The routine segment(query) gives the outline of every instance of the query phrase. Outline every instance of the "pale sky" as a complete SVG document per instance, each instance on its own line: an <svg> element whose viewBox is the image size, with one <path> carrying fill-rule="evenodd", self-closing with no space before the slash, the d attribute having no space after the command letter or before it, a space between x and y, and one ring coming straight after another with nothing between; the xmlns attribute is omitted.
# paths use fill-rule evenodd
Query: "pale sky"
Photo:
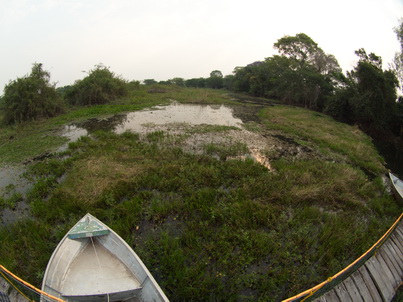
<svg viewBox="0 0 403 302"><path fill-rule="evenodd" d="M276 54L272 44L285 35L307 34L327 53L335 55L344 71L352 69L356 61L355 50L363 48L382 57L385 68L400 47L393 29L403 17L403 0L340 0L336 1L310 0L150 0L0 0L0 94L8 82L29 73L34 62L43 63L44 69L51 72L51 82L57 82L57 87L71 84L87 75L82 71L88 71L100 62L127 80L142 80L147 79L166 80L176 77L188 79L196 77L208 77L212 70L220 70L224 75L231 74L235 67L243 66Z"/></svg>

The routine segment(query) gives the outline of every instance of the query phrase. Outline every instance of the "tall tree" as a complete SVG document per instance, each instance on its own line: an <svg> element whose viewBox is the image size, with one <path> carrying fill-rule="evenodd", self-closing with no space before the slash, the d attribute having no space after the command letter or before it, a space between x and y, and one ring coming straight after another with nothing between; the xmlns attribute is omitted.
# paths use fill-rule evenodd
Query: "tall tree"
<svg viewBox="0 0 403 302"><path fill-rule="evenodd" d="M215 70L210 73L210 76L207 80L207 84L209 88L219 89L223 87L223 76L222 72L218 70Z"/></svg>
<svg viewBox="0 0 403 302"><path fill-rule="evenodd" d="M332 109L328 110L330 114L334 110L333 115L342 119L346 119L346 116L340 116L340 114L348 115L349 121L358 123L367 128L387 129L390 128L390 124L394 117L396 109L396 89L398 86L398 82L393 70L382 70L382 58L372 53L367 54L364 49L360 49L355 52L359 58L357 65L352 71L348 72L345 81L345 86L339 89L330 103Z"/></svg>
<svg viewBox="0 0 403 302"><path fill-rule="evenodd" d="M337 61L333 55L326 54L308 35L301 33L294 36L286 36L278 40L274 45L285 59L280 59L274 56L271 61L276 66L281 62L287 65L286 69L282 72L277 73L278 80L277 91L281 90L282 99L295 104L317 110L322 110L324 105L325 100L330 94L332 90L332 83L336 74L340 73L341 69ZM284 86L283 82L288 83L289 89Z"/></svg>
<svg viewBox="0 0 403 302"><path fill-rule="evenodd" d="M322 74L329 74L335 72L341 72L341 69L336 59L333 55L327 54L320 48L316 42L312 40L309 36L303 33L300 33L295 36L286 36L278 40L273 46L280 52L280 54L296 61L301 68L305 63L313 66L316 70Z"/></svg>
<svg viewBox="0 0 403 302"><path fill-rule="evenodd" d="M401 92L403 93L403 19L401 19L400 22L399 26L394 29L400 44L400 51L395 53L395 56L392 65L392 67L396 73L398 80L399 80Z"/></svg>
<svg viewBox="0 0 403 302"><path fill-rule="evenodd" d="M274 45L275 49L276 47L281 54L297 61L303 64L313 60L314 56L317 51L318 47L317 43L312 40L309 36L303 33L300 33L295 36L285 36L277 41Z"/></svg>

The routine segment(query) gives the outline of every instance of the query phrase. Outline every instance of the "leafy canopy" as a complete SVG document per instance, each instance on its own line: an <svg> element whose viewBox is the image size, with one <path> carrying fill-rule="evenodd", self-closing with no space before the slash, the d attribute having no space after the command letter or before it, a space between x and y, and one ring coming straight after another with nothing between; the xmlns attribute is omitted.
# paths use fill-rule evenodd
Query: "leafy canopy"
<svg viewBox="0 0 403 302"><path fill-rule="evenodd" d="M62 99L56 90L55 85L50 83L50 72L43 70L42 63L34 63L32 69L31 74L21 78L12 81L7 85L5 86L3 99L5 114L4 119L6 124L10 124L19 123L25 121L34 120L40 118L47 118L55 116L63 111L63 103Z"/></svg>
<svg viewBox="0 0 403 302"><path fill-rule="evenodd" d="M342 71L333 55L326 54L310 37L305 34L301 33L294 36L286 36L278 40L273 46L279 50L281 55L277 55L267 58L263 62L259 61L246 66L236 68L234 72L235 75L232 84L233 89L239 92L247 92L255 96L266 97L280 99L289 104L293 104L317 110L321 110L324 106L325 100L332 94L334 77Z"/></svg>
<svg viewBox="0 0 403 302"><path fill-rule="evenodd" d="M356 122L361 125L381 129L385 129L389 127L392 120L393 120L396 108L396 89L398 86L398 81L395 74L392 70L382 70L382 58L373 53L367 53L364 49L360 49L355 52L359 59L358 63L353 70L347 73L347 77L343 77L344 85L337 90L335 95L329 100L326 112L337 118L351 122Z"/></svg>
<svg viewBox="0 0 403 302"><path fill-rule="evenodd" d="M128 90L126 81L117 76L102 64L98 64L88 74L84 79L76 81L74 85L66 93L66 98L69 103L73 105L83 105L106 104L120 97L126 96L128 94Z"/></svg>
<svg viewBox="0 0 403 302"><path fill-rule="evenodd" d="M395 55L392 65L392 68L395 72L398 79L400 83L400 88L402 93L403 91L403 19L401 19L400 22L399 26L394 29L398 39L400 46L400 51L396 52Z"/></svg>

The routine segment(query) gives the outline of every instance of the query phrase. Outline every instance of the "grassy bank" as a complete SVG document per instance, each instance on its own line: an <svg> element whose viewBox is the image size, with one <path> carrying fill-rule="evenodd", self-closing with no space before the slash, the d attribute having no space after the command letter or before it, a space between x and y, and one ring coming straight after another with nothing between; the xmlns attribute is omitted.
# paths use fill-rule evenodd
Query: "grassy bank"
<svg viewBox="0 0 403 302"><path fill-rule="evenodd" d="M29 174L36 179L36 184L27 196L33 218L0 228L0 257L2 264L37 285L41 283L45 267L54 248L71 226L88 211L115 230L139 255L172 301L259 301L277 301L292 295L322 281L344 267L371 246L388 228L401 211L395 201L386 192L378 175L385 172L380 159L368 138L357 129L305 110L289 107L276 106L262 110L260 117L262 122L251 130L265 134L274 131L316 151L319 156L315 158L281 157L271 160L273 173L252 160L225 160L247 151L244 145L234 141L232 145L206 144L203 155L187 153L177 146L182 138L160 131L141 136L133 133L118 135L106 132L94 132L94 138L85 137L70 145L65 154L30 165ZM174 90L161 92L142 92L154 104L170 99L194 101L206 94L207 101L216 98L215 102L226 102L225 96L220 92L197 90ZM227 127L199 126L188 134L216 132L222 135L234 129ZM48 122L52 127L73 117L63 116ZM134 97L123 102L138 102ZM80 118L93 115L84 113ZM362 151L366 158L362 161Z"/></svg>
<svg viewBox="0 0 403 302"><path fill-rule="evenodd" d="M225 95L225 91L206 89L185 89L174 86L165 86L158 85L154 86L141 86L137 89L133 89L128 97L118 100L111 104L91 106L92 107L67 107L65 113L56 117L46 120L35 121L9 126L2 124L3 109L0 105L0 166L6 164L23 162L46 152L52 152L68 141L60 135L63 126L69 123L85 120L91 118L97 118L125 112L129 112L143 109L151 106L167 104L174 100L179 102L202 103L206 103L213 104L217 103L230 102Z"/></svg>
<svg viewBox="0 0 403 302"><path fill-rule="evenodd" d="M384 162L374 147L370 137L366 135L356 127L337 122L330 117L320 113L296 107L282 106L277 106L267 108L260 113L265 125L269 128L279 130L283 133L294 138L302 144L313 146L317 149L324 155L336 161L345 161L374 175L385 173Z"/></svg>

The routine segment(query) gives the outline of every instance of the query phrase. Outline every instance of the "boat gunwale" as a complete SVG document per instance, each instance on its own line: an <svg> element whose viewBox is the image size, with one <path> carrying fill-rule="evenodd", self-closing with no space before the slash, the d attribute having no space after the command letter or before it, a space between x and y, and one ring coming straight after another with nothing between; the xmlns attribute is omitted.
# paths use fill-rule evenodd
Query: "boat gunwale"
<svg viewBox="0 0 403 302"><path fill-rule="evenodd" d="M129 267L120 257L117 257L124 265L128 267L129 271L138 279L140 283L141 288L147 281L151 282L151 288L154 288L157 295L160 297L161 301L169 301L169 300L145 265L140 258L132 248L128 245L126 241L122 238L111 228L89 213L88 213L80 219L64 236L60 241L54 250L48 262L44 275L42 285L42 291L48 293L47 289L50 289L55 292L61 297L64 297L62 293L58 290L48 285L48 281L53 279L56 272L56 269L51 279L49 279L49 270L58 266L61 258L55 262L55 258L61 248L65 243L67 239L77 241L82 241L89 238L71 239L68 235L75 227L79 222L88 217L95 220L99 223L107 228L110 232L109 234L100 236L100 237L108 237L112 238L112 236L118 239L120 244L127 250L135 261L138 266L144 271L145 277L140 279L137 274L138 272ZM71 258L66 267L69 268L76 257L80 253L81 249L79 249L74 257ZM113 254L113 252L105 246L102 240L98 240L101 245L111 253ZM63 275L65 275L67 270L63 270ZM56 266L53 264L57 262ZM99 295L105 295L106 293ZM91 295L87 297L95 296Z"/></svg>
<svg viewBox="0 0 403 302"><path fill-rule="evenodd" d="M390 172L389 171L389 175L392 185L392 189L397 200L403 203L403 181L394 174ZM399 184L401 185L398 185Z"/></svg>

